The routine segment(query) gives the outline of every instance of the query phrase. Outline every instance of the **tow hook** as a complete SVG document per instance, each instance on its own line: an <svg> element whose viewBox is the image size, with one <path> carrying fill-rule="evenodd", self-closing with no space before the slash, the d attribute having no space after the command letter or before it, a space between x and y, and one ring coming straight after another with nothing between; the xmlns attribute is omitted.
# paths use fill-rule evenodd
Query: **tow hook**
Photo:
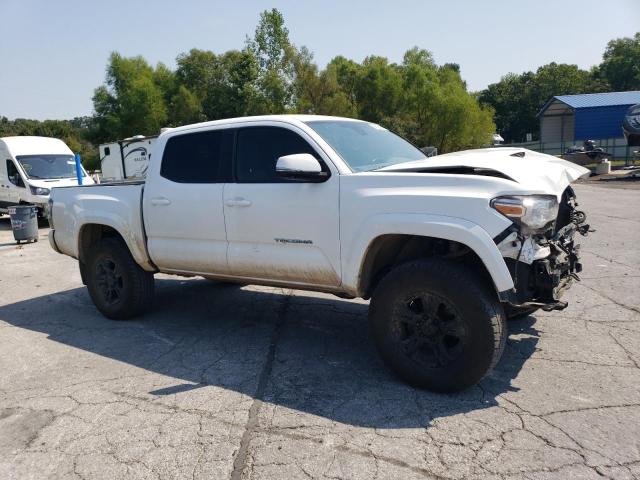
<svg viewBox="0 0 640 480"><path fill-rule="evenodd" d="M558 301L551 304L546 304L541 307L544 311L564 310L568 306L568 302L560 301Z"/></svg>
<svg viewBox="0 0 640 480"><path fill-rule="evenodd" d="M563 310L568 307L568 302L560 301L559 300L551 303L537 302L535 301L527 302L520 304L510 304L517 308L523 308L532 307L539 308L545 311Z"/></svg>

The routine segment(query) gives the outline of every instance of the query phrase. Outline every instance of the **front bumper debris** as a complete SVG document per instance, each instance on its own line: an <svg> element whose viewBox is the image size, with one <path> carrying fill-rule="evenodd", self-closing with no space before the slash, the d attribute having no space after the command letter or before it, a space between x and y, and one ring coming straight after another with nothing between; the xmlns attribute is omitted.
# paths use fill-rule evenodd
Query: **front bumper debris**
<svg viewBox="0 0 640 480"><path fill-rule="evenodd" d="M540 308L547 311L565 309L568 304L560 299L574 281L580 281L578 274L583 270L580 261L580 246L575 243L576 232L584 236L591 230L586 221L586 215L576 209L575 195L569 190L570 195L565 200L565 211L559 215L556 230L553 234L541 235L535 237L521 238L517 232L518 240L511 243L512 249L503 246L502 250L505 255L505 260L514 280L514 289L500 293L500 300L514 307L531 307ZM513 255L513 248L518 248L518 254ZM522 255L523 249L528 254ZM562 214L566 218L563 222Z"/></svg>

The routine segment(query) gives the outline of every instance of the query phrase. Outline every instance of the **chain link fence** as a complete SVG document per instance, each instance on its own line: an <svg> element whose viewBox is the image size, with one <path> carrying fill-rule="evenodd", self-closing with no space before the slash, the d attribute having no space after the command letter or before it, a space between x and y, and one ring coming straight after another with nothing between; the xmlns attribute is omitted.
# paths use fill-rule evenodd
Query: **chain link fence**
<svg viewBox="0 0 640 480"><path fill-rule="evenodd" d="M625 165L633 165L640 162L640 157L637 153L640 147L629 147L626 142L626 138L608 138L606 139L593 139L596 143L596 145L611 155L610 160L613 161L624 162ZM569 142L549 142L545 143L538 141L528 142L506 144L503 146L514 147L520 147L556 156L562 155L569 148L575 145L579 147L583 145L581 141L576 144Z"/></svg>

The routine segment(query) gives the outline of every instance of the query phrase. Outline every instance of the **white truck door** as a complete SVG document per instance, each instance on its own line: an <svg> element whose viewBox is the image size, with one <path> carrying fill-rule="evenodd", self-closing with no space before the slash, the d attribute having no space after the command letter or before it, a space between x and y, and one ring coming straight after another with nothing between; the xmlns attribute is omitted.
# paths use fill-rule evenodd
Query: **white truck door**
<svg viewBox="0 0 640 480"><path fill-rule="evenodd" d="M201 274L227 274L227 245L222 198L224 182L230 174L233 145L233 131L223 130L210 130L202 132L171 136L165 146L160 165L154 167L145 187L143 199L143 211L150 257L160 270L170 272L187 272Z"/></svg>
<svg viewBox="0 0 640 480"><path fill-rule="evenodd" d="M322 183L302 182L282 179L276 175L275 167L278 157L291 154L309 153L322 162L323 168L330 169L319 154L301 134L289 128L269 126L239 128L237 132L234 181L226 185L224 191L224 208L227 231L229 268L233 275L258 279L280 280L310 285L336 286L340 284L339 218L339 180L336 172Z"/></svg>

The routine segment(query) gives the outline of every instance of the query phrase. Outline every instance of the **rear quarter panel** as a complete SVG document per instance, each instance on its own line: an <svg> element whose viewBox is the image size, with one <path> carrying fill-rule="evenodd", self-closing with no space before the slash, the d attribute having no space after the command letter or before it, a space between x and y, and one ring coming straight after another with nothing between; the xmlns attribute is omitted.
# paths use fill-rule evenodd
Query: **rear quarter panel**
<svg viewBox="0 0 640 480"><path fill-rule="evenodd" d="M142 216L141 199L144 184L127 184L125 185L101 185L74 187L56 188L52 191L52 213L55 242L60 252L75 258L79 258L79 238L83 227L92 224L104 225L115 229L123 238L136 262L143 268L150 271L155 270L147 254Z"/></svg>

